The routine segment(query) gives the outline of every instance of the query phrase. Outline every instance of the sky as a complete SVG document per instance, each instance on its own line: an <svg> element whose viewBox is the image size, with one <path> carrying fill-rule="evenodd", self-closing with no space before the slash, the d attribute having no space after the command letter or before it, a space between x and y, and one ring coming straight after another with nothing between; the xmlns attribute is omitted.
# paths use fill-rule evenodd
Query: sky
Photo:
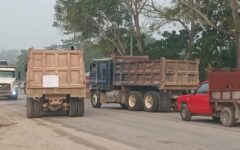
<svg viewBox="0 0 240 150"><path fill-rule="evenodd" d="M54 19L54 8L55 0L0 0L0 50L13 49L27 49L31 47L38 48L43 48L50 45L55 44L60 44L62 39L66 38L60 30L52 26Z"/></svg>

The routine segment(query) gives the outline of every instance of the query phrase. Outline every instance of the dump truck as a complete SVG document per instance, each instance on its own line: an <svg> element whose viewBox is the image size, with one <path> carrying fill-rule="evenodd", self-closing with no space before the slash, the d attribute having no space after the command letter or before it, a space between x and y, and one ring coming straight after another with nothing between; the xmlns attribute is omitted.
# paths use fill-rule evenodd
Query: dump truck
<svg viewBox="0 0 240 150"><path fill-rule="evenodd" d="M222 125L229 127L234 126L237 120L240 119L240 84L239 79L240 75L240 71L228 70L219 70L215 70L209 71L208 76L208 81L202 82L197 89L196 92L188 95L181 96L177 98L177 107L180 112L181 118L185 121L190 121L192 116L210 116L213 120L222 122Z"/></svg>
<svg viewBox="0 0 240 150"><path fill-rule="evenodd" d="M54 111L60 112L63 111L67 112L71 117L84 115L84 98L86 97L85 74L83 51L81 50L67 51L69 50L43 50L29 49L28 55L27 74L26 85L25 89L27 97L27 118L42 117L43 112Z"/></svg>
<svg viewBox="0 0 240 150"><path fill-rule="evenodd" d="M18 98L18 88L16 74L16 66L10 65L8 65L7 61L3 60L0 60L0 97L7 97L8 99L17 100Z"/></svg>
<svg viewBox="0 0 240 150"><path fill-rule="evenodd" d="M164 58L153 60L149 60L148 56L112 56L111 58L101 59L94 59L90 65L90 93L92 106L95 108L101 107L102 103L119 103L122 108L127 108L133 111L143 110L150 112L154 112L158 111L167 112L176 108L176 99L178 95L186 94L197 87L199 83L199 60L172 60Z"/></svg>

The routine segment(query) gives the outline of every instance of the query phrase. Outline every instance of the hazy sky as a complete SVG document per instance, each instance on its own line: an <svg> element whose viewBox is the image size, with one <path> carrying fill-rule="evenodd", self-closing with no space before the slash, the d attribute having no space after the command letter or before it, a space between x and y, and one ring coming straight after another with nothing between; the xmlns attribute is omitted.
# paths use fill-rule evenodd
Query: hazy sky
<svg viewBox="0 0 240 150"><path fill-rule="evenodd" d="M49 45L54 44L59 44L61 39L65 38L64 37L61 31L53 27L52 27L54 16L54 8L55 0L0 0L0 50L5 49L27 49L33 46L35 48L42 48Z"/></svg>

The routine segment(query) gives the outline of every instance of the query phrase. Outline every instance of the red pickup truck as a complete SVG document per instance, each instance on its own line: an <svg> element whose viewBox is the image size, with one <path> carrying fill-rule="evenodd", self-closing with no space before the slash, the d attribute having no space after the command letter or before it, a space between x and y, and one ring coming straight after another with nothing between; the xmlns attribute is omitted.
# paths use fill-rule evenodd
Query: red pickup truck
<svg viewBox="0 0 240 150"><path fill-rule="evenodd" d="M200 115L206 116L210 116L216 121L220 120L224 126L234 126L237 120L240 119L240 71L220 70L222 71L212 71L208 73L209 80L201 83L197 90L193 93L188 95L179 96L177 99L177 108L180 112L181 118L185 121L191 120L191 116Z"/></svg>

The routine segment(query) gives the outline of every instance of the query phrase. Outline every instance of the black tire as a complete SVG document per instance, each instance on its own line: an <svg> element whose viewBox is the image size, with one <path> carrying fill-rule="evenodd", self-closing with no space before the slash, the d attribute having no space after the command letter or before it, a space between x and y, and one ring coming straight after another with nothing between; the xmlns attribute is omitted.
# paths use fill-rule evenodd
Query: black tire
<svg viewBox="0 0 240 150"><path fill-rule="evenodd" d="M77 105L78 101L77 103L76 98L70 97L70 106L69 115L70 117L74 117L78 116L78 103Z"/></svg>
<svg viewBox="0 0 240 150"><path fill-rule="evenodd" d="M127 109L128 107L126 104L122 103L120 103L121 108L123 109Z"/></svg>
<svg viewBox="0 0 240 150"><path fill-rule="evenodd" d="M218 122L220 121L220 117L216 117L214 116L212 117L213 121Z"/></svg>
<svg viewBox="0 0 240 150"><path fill-rule="evenodd" d="M80 117L84 116L84 98L81 98L77 100L77 105L78 109L77 107L78 111L78 116L80 116Z"/></svg>
<svg viewBox="0 0 240 150"><path fill-rule="evenodd" d="M170 112L172 107L172 103L171 96L169 93L160 93L162 94L158 94L159 98L159 111L162 112Z"/></svg>
<svg viewBox="0 0 240 150"><path fill-rule="evenodd" d="M91 96L91 103L93 108L100 108L102 104L100 101L100 95L97 93L93 93Z"/></svg>
<svg viewBox="0 0 240 150"><path fill-rule="evenodd" d="M143 106L144 104L144 110L148 112L157 112L158 110L159 105L159 101L158 97L159 97L157 92L146 92L144 95L144 101Z"/></svg>
<svg viewBox="0 0 240 150"><path fill-rule="evenodd" d="M132 91L130 92L129 92L127 101L128 103L128 109L132 111L138 111L143 110L143 98L142 94L138 91Z"/></svg>
<svg viewBox="0 0 240 150"><path fill-rule="evenodd" d="M191 119L191 113L189 111L187 104L182 104L181 108L180 113L182 120L186 121L190 121Z"/></svg>
<svg viewBox="0 0 240 150"><path fill-rule="evenodd" d="M33 101L34 109L34 117L36 118L40 118L41 116L42 111L41 104L41 99L37 99L39 100L35 100Z"/></svg>
<svg viewBox="0 0 240 150"><path fill-rule="evenodd" d="M223 126L230 127L235 125L236 121L235 116L235 112L233 107L229 106L230 107L224 107L221 112L221 121Z"/></svg>
<svg viewBox="0 0 240 150"><path fill-rule="evenodd" d="M28 97L27 100L27 118L30 118L28 119L33 118L34 118L34 103L33 99Z"/></svg>

